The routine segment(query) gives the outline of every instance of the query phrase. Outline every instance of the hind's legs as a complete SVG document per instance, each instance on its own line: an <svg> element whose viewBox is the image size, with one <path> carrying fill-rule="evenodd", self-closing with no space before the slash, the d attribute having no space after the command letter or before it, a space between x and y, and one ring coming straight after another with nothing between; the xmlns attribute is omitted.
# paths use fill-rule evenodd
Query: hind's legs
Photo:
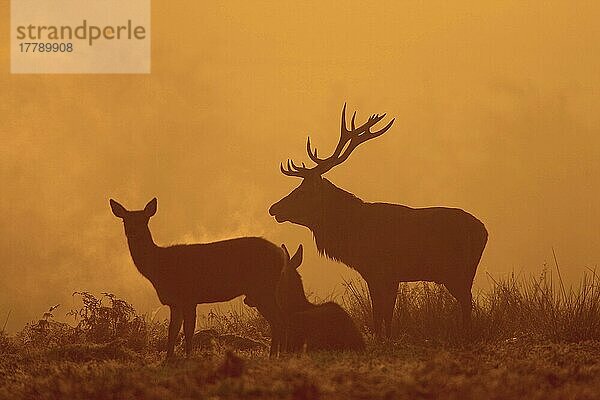
<svg viewBox="0 0 600 400"><path fill-rule="evenodd" d="M274 357L278 355L284 340L284 334L285 330L282 316L278 306L272 301L265 302L259 301L256 307L258 310L269 323L271 330L271 334L270 357Z"/></svg>
<svg viewBox="0 0 600 400"><path fill-rule="evenodd" d="M170 306L170 318L168 331L167 358L168 359L172 357L174 353L175 342L180 331L183 319L183 313L181 309L174 306Z"/></svg>
<svg viewBox="0 0 600 400"><path fill-rule="evenodd" d="M186 356L191 356L193 347L193 339L195 330L196 322L196 304L192 305L189 305L183 308L183 321L185 340L185 346Z"/></svg>
<svg viewBox="0 0 600 400"><path fill-rule="evenodd" d="M281 327L278 324L270 323L271 333L272 336L271 341L269 355L271 357L276 357L280 352L284 350L283 348L285 340L284 339L284 334Z"/></svg>

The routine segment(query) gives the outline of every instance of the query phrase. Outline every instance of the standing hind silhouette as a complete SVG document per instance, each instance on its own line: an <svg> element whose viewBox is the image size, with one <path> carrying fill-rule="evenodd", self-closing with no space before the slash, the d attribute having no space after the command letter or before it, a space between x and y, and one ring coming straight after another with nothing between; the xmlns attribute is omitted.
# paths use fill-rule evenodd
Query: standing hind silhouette
<svg viewBox="0 0 600 400"><path fill-rule="evenodd" d="M241 295L246 295L245 303L256 307L270 324L272 336L271 347L271 356L278 347L282 329L282 317L276 303L275 292L280 273L286 261L281 249L267 240L257 237L247 237L202 244L179 245L160 247L155 244L148 226L149 219L157 212L157 201L154 197L143 210L128 211L119 203L111 199L110 204L113 214L123 220L126 238L133 261L140 273L152 283L162 304L170 306L170 318L168 335L167 358L173 357L175 341L183 323L186 344L185 349L188 356L192 353L192 343L196 322L196 305L202 303L220 302L230 300Z"/></svg>
<svg viewBox="0 0 600 400"><path fill-rule="evenodd" d="M394 119L379 131L371 132L372 127L384 118L385 114L371 116L365 124L356 127L354 113L351 120L351 129L346 128L345 103L342 112L340 139L332 155L326 158L319 158L316 150L312 150L309 137L306 148L309 158L317 165L312 168L297 165L288 159L286 170L281 164L280 168L283 175L302 178L302 183L289 194L270 207L269 212L280 224L287 221L307 227L312 231L318 251L329 258L342 262L358 271L367 283L372 302L374 330L379 337L384 332L387 337L391 336L391 322L400 281L432 281L443 284L458 301L461 307L464 327L470 327L472 303L471 289L476 270L487 242L488 235L484 225L477 218L460 209L443 207L415 208L397 204L365 202L352 194L339 188L321 175L345 161L356 147L387 132L393 124Z"/></svg>

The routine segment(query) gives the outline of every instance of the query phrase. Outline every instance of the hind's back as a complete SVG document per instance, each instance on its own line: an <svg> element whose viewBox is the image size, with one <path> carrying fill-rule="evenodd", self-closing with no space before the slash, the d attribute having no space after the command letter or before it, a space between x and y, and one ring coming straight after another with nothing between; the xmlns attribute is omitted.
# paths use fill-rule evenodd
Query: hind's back
<svg viewBox="0 0 600 400"><path fill-rule="evenodd" d="M161 298L188 300L199 303L229 300L240 295L245 295L254 298L274 298L274 292L284 260L279 247L260 237L245 237L203 244L179 245L161 248L158 259L161 264L153 282ZM166 305L172 301L163 301Z"/></svg>

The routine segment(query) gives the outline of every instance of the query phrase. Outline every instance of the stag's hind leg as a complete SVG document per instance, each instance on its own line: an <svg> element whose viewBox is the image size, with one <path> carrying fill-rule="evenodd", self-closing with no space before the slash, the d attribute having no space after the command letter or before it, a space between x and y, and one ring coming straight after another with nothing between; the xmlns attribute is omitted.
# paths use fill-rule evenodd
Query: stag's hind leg
<svg viewBox="0 0 600 400"><path fill-rule="evenodd" d="M170 319L169 324L168 333L167 356L166 354L167 359L172 358L174 353L175 342L180 331L183 320L183 313L181 308L174 306L170 306Z"/></svg>
<svg viewBox="0 0 600 400"><path fill-rule="evenodd" d="M466 332L470 332L471 326L472 303L472 299L471 284L453 282L443 283L449 291L457 300L459 304L461 309L462 319L462 324L463 328Z"/></svg>

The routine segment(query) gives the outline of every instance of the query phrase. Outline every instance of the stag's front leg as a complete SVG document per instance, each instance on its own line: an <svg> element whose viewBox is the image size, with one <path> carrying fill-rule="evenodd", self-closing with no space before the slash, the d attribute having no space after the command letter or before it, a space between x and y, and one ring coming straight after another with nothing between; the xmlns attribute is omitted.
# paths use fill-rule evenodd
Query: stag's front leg
<svg viewBox="0 0 600 400"><path fill-rule="evenodd" d="M166 358L169 359L173 357L174 353L175 342L180 331L183 319L183 314L181 309L175 306L170 306L170 318L168 332L168 336L167 353Z"/></svg>
<svg viewBox="0 0 600 400"><path fill-rule="evenodd" d="M183 323L185 339L185 346L186 356L189 357L191 356L193 348L193 339L195 331L196 321L196 304L187 306L183 309Z"/></svg>
<svg viewBox="0 0 600 400"><path fill-rule="evenodd" d="M392 323L395 306L396 301L398 292L398 282L389 283L389 281L382 295L381 303L384 328L384 334L387 339L391 339L392 335Z"/></svg>
<svg viewBox="0 0 600 400"><path fill-rule="evenodd" d="M382 307L380 299L381 295L380 296L381 290L376 283L367 281L371 301L372 311L373 332L376 338L381 338L382 334L382 328L383 320Z"/></svg>
<svg viewBox="0 0 600 400"><path fill-rule="evenodd" d="M373 321L374 334L379 338L391 338L391 328L394 309L397 295L398 283L393 280L371 280L368 284L368 286L372 302Z"/></svg>

